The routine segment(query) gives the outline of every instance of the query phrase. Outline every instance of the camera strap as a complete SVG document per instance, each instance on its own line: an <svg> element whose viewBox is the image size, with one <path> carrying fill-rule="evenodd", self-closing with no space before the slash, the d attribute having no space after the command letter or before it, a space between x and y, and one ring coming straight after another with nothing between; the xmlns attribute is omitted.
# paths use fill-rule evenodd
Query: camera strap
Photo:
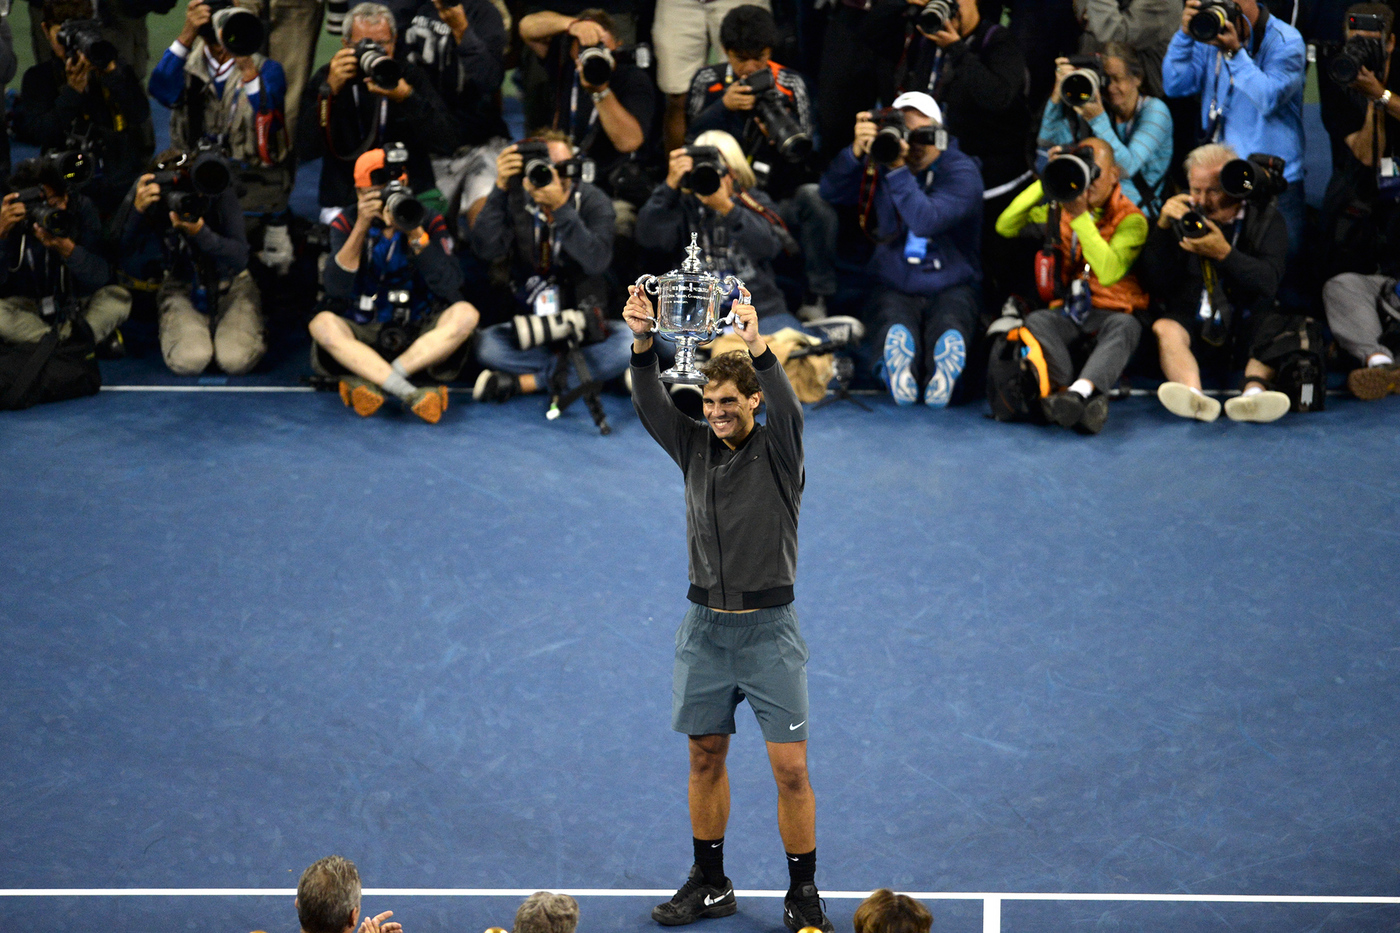
<svg viewBox="0 0 1400 933"><path fill-rule="evenodd" d="M343 155L336 151L332 135L330 110L334 96L330 92L328 84L323 84L318 93L317 108L319 120L325 142L326 152L332 157L340 161L353 162L372 147L378 138L382 136L387 126L387 98L380 101L377 126L372 126L368 132L363 130L363 121L360 111L359 85L352 85L353 105L356 116L357 127L364 135L361 142L353 152Z"/></svg>

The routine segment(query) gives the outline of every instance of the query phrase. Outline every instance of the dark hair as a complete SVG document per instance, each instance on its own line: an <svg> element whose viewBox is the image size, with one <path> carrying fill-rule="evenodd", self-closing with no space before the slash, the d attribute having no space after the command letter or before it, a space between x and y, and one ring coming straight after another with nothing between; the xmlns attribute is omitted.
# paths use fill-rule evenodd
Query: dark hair
<svg viewBox="0 0 1400 933"><path fill-rule="evenodd" d="M616 37L615 25L612 15L602 8L590 8L584 10L575 17L578 20L587 20L595 23L612 35Z"/></svg>
<svg viewBox="0 0 1400 933"><path fill-rule="evenodd" d="M745 350L735 350L712 358L698 368L713 382L718 383L732 382L745 398L762 392L749 352Z"/></svg>
<svg viewBox="0 0 1400 933"><path fill-rule="evenodd" d="M300 926L305 933L341 933L349 923L360 905L361 887L360 878L353 862L338 855L332 855L318 860L305 870L298 884L296 902Z"/></svg>
<svg viewBox="0 0 1400 933"><path fill-rule="evenodd" d="M9 180L10 190L15 191L36 186L41 184L49 187L59 196L68 194L68 183L56 166L44 164L41 159L31 158L18 162Z"/></svg>
<svg viewBox="0 0 1400 933"><path fill-rule="evenodd" d="M95 15L95 5L92 0L44 0L42 7L42 23L49 25L60 25L70 20L92 19Z"/></svg>
<svg viewBox="0 0 1400 933"><path fill-rule="evenodd" d="M883 888L874 892L859 905L853 917L854 933L929 933L933 920L931 912L919 901Z"/></svg>
<svg viewBox="0 0 1400 933"><path fill-rule="evenodd" d="M1382 19L1385 27L1384 31L1388 34L1392 31L1394 19L1394 11L1385 3L1359 3L1351 5L1347 10L1347 16L1358 15L1373 15Z"/></svg>
<svg viewBox="0 0 1400 933"><path fill-rule="evenodd" d="M766 50L771 50L779 44L780 38L775 20L770 12L762 7L752 4L745 4L731 9L723 18L720 29L720 44L725 50L746 58L756 58Z"/></svg>

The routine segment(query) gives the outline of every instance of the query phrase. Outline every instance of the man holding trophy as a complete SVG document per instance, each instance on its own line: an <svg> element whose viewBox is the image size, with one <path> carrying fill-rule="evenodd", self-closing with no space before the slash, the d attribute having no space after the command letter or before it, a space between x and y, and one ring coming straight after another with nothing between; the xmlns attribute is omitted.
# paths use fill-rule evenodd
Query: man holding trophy
<svg viewBox="0 0 1400 933"><path fill-rule="evenodd" d="M778 791L778 820L791 879L784 903L784 924L793 932L809 926L834 933L815 885L815 801L807 773L808 697L805 667L808 655L793 606L799 505L805 479L802 442L803 410L785 374L758 328L758 316L742 284L703 272L694 244L683 270L633 285L622 316L634 334L631 370L634 404L645 428L685 473L691 605L677 633L673 688L673 729L689 735L689 805L695 860L687 881L670 900L653 909L653 919L669 927L737 912L733 886L723 871L723 842L730 806L726 758L738 703L747 698L763 731ZM675 340L681 350L713 339L722 323L714 311L736 284L742 299L734 301L729 318L749 350L721 355L693 370L689 353L677 352L677 367L660 374L652 333ZM703 386L704 423L683 415L671 401L662 380ZM755 411L766 400L766 423L756 424ZM659 295L656 316L646 291Z"/></svg>

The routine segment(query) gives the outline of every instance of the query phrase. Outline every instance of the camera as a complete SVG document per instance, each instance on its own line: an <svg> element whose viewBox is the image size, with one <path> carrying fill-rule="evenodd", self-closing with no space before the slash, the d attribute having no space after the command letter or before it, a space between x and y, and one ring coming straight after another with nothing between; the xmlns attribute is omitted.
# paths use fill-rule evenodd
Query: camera
<svg viewBox="0 0 1400 933"><path fill-rule="evenodd" d="M754 91L756 115L762 122L765 135L784 157L791 161L800 161L812 151L812 140L788 110L783 94L777 86L772 71L765 67L745 78L742 82Z"/></svg>
<svg viewBox="0 0 1400 933"><path fill-rule="evenodd" d="M1203 216L1195 210L1188 210L1182 217L1171 219L1171 226L1178 242L1187 239L1197 239L1207 236L1210 232Z"/></svg>
<svg viewBox="0 0 1400 933"><path fill-rule="evenodd" d="M222 153L213 148L202 147L193 153L184 153L154 174L153 181L161 187L162 199L167 210L174 213L184 222L194 222L205 215L213 199L225 193L233 183L232 167Z"/></svg>
<svg viewBox="0 0 1400 933"><path fill-rule="evenodd" d="M37 158L37 167L41 178L48 176L57 176L71 189L83 185L93 177L96 160L84 150L75 150L51 152Z"/></svg>
<svg viewBox="0 0 1400 933"><path fill-rule="evenodd" d="M1220 170L1220 184L1223 191L1232 198L1262 202L1278 196L1287 191L1287 182L1284 176L1285 162L1279 157L1261 153L1252 153L1245 159L1235 159L1225 164Z"/></svg>
<svg viewBox="0 0 1400 933"><path fill-rule="evenodd" d="M1352 35L1327 63L1327 71L1330 78L1339 85L1347 86L1357 79L1362 68L1366 68L1379 78L1384 75L1385 61L1384 40L1368 36ZM1373 32L1385 34L1386 28L1381 17L1371 14L1350 14L1346 25L1351 32Z"/></svg>
<svg viewBox="0 0 1400 933"><path fill-rule="evenodd" d="M1199 42L1206 43L1214 41L1227 25L1237 22L1241 15L1238 5L1232 0L1204 0L1196 15L1189 22L1188 31L1192 38Z"/></svg>
<svg viewBox="0 0 1400 933"><path fill-rule="evenodd" d="M887 108L874 116L874 120L879 128L869 150L871 159L878 164L888 166L899 160L901 153L901 140L912 146L933 146L940 149L947 149L946 131L933 125L912 129L907 129L902 112Z"/></svg>
<svg viewBox="0 0 1400 933"><path fill-rule="evenodd" d="M363 38L355 44L354 48L360 73L368 77L381 89L390 90L396 87L402 78L402 66L386 53L385 49L377 42L368 38Z"/></svg>
<svg viewBox="0 0 1400 933"><path fill-rule="evenodd" d="M958 12L956 0L931 0L923 7L911 6L907 14L914 22L917 29L926 34L936 33L946 28Z"/></svg>
<svg viewBox="0 0 1400 933"><path fill-rule="evenodd" d="M631 49L610 50L604 45L598 44L580 49L578 60L583 82L595 88L609 83L616 67L620 65L631 64L643 69L649 68L651 64L651 51L649 45L641 44Z"/></svg>
<svg viewBox="0 0 1400 933"><path fill-rule="evenodd" d="M391 142L384 146L385 166L371 170L369 178L372 185L384 185L381 195L384 207L396 228L405 231L411 231L421 226L426 216L426 208L416 197L412 189L404 179L407 173L408 153L407 148L403 142Z"/></svg>
<svg viewBox="0 0 1400 933"><path fill-rule="evenodd" d="M1078 107L1086 105L1099 97L1106 78L1100 57L1094 56L1072 56L1067 60L1075 69L1063 78L1060 85L1061 99L1067 106Z"/></svg>
<svg viewBox="0 0 1400 933"><path fill-rule="evenodd" d="M692 160L692 168L681 178L681 187L689 189L698 195L709 196L719 190L723 176L727 174L728 168L719 149L711 146L693 146L686 146L686 151Z"/></svg>
<svg viewBox="0 0 1400 933"><path fill-rule="evenodd" d="M1081 197L1100 175L1093 146L1081 146L1076 148L1060 152L1048 161L1042 173L1042 186L1048 198L1057 202L1069 202Z"/></svg>
<svg viewBox="0 0 1400 933"><path fill-rule="evenodd" d="M266 38L266 30L260 17L254 12L234 5L232 0L203 0L212 13L210 21L200 28L200 34L206 41L220 45L232 55L241 56L251 55L261 49Z"/></svg>
<svg viewBox="0 0 1400 933"><path fill-rule="evenodd" d="M563 310L553 314L541 315L516 315L513 320L516 342L520 349L527 350L536 347L560 346L572 343L583 346L599 342L607 337L607 328L600 314L577 310Z"/></svg>
<svg viewBox="0 0 1400 933"><path fill-rule="evenodd" d="M595 166L591 160L574 158L555 164L550 155L547 143L539 140L526 140L517 144L516 148L523 160L522 174L534 188L544 187L552 183L556 172L560 179L573 179L591 183L594 178Z"/></svg>
<svg viewBox="0 0 1400 933"><path fill-rule="evenodd" d="M55 207L48 203L47 195L42 186L33 186L17 190L18 201L26 207L26 219L40 227L55 237L71 239L78 233L76 215L67 210Z"/></svg>
<svg viewBox="0 0 1400 933"><path fill-rule="evenodd" d="M100 23L95 19L67 20L61 25L56 37L59 44L63 46L70 61L81 55L97 70L102 71L118 59L117 47L102 37Z"/></svg>

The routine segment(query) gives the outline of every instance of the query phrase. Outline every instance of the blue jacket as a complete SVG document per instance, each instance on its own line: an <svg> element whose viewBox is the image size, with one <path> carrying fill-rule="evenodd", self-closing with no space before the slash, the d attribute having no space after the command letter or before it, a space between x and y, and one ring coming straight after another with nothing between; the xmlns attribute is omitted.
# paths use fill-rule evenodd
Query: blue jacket
<svg viewBox="0 0 1400 933"><path fill-rule="evenodd" d="M1251 39L1228 60L1217 47L1197 42L1178 29L1171 40L1163 64L1164 92L1173 97L1201 94L1201 130L1210 131L1210 113L1213 102L1223 111L1223 131L1218 140L1231 146L1242 157L1257 152L1279 156L1286 161L1285 177L1291 183L1303 180L1304 135L1302 113L1306 63L1306 46L1299 32L1261 7L1260 22L1255 28L1260 40Z"/></svg>
<svg viewBox="0 0 1400 933"><path fill-rule="evenodd" d="M980 250L983 184L978 161L958 150L954 141L918 178L906 166L892 171L878 168L873 207L874 233L879 242L867 268L881 284L906 294L933 295L955 285L981 282ZM833 204L857 205L865 166L848 146L836 156L819 184L822 197ZM908 233L929 239L925 257L919 263L909 263L904 253Z"/></svg>

